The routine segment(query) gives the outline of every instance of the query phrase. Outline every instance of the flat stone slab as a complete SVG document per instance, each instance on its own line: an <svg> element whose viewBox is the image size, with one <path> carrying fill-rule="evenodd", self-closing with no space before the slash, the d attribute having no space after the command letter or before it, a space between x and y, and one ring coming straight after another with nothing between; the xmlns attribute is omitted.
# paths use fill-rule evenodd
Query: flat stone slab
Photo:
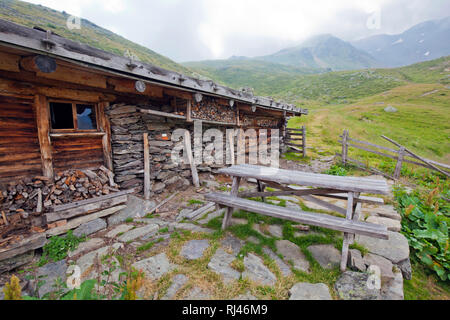
<svg viewBox="0 0 450 320"><path fill-rule="evenodd" d="M231 300L259 300L249 292L245 293L247 294L242 294Z"/></svg>
<svg viewBox="0 0 450 320"><path fill-rule="evenodd" d="M47 264L37 270L37 276L41 285L39 288L39 297L43 297L47 293L53 292L56 290L53 286L55 285L55 281L59 278L64 284L67 277L66 272L68 267L65 259L57 262Z"/></svg>
<svg viewBox="0 0 450 320"><path fill-rule="evenodd" d="M237 256L243 246L244 246L245 242L246 241L244 241L232 236L227 236L226 238L221 241L221 244L224 249L228 249L232 251L234 256Z"/></svg>
<svg viewBox="0 0 450 320"><path fill-rule="evenodd" d="M398 272L394 273L394 278L384 282L382 285L381 292L381 299L386 300L404 300L403 279L402 273L401 272Z"/></svg>
<svg viewBox="0 0 450 320"><path fill-rule="evenodd" d="M332 298L328 286L322 283L314 284L302 282L303 283L298 283L293 286L289 291L290 296L289 300L332 300Z"/></svg>
<svg viewBox="0 0 450 320"><path fill-rule="evenodd" d="M122 224L120 225L119 225L110 231L106 234L106 237L110 238L114 238L115 237L119 234L124 233L132 229L134 225Z"/></svg>
<svg viewBox="0 0 450 320"><path fill-rule="evenodd" d="M99 218L83 224L74 230L73 235L77 237L88 236L99 231L107 228L107 224L103 219Z"/></svg>
<svg viewBox="0 0 450 320"><path fill-rule="evenodd" d="M213 212L208 214L207 216L202 219L198 220L198 224L199 223L203 225L207 224L212 220L223 215L225 211L225 209L220 209L222 210L217 210Z"/></svg>
<svg viewBox="0 0 450 320"><path fill-rule="evenodd" d="M277 238L281 238L283 237L282 226L278 225L269 225L268 230L268 231L272 236Z"/></svg>
<svg viewBox="0 0 450 320"><path fill-rule="evenodd" d="M162 300L171 300L181 288L185 285L188 280L188 277L183 274L177 274L179 275L175 275L172 279L172 283L171 285L164 296L160 299Z"/></svg>
<svg viewBox="0 0 450 320"><path fill-rule="evenodd" d="M378 216L387 218L395 220L401 221L401 215L397 212L393 206L394 205L381 205L365 204L362 208L362 212L361 217L372 216Z"/></svg>
<svg viewBox="0 0 450 320"><path fill-rule="evenodd" d="M208 264L208 268L217 273L221 275L224 282L228 283L234 280L238 280L242 274L230 266L230 265L235 258L235 256L226 252L223 248L219 248L215 253Z"/></svg>
<svg viewBox="0 0 450 320"><path fill-rule="evenodd" d="M83 242L78 245L77 249L68 253L68 257L72 257L78 255L78 254L93 250L104 245L104 240L100 238L93 238L85 242Z"/></svg>
<svg viewBox="0 0 450 320"><path fill-rule="evenodd" d="M370 237L360 235L356 235L355 240L357 243L367 248L370 252L388 259L395 264L409 258L409 247L407 239L400 233L388 231L389 240L378 239Z"/></svg>
<svg viewBox="0 0 450 320"><path fill-rule="evenodd" d="M35 255L35 251L31 249L31 251L21 254L5 260L0 261L0 274L15 269L24 265L32 261Z"/></svg>
<svg viewBox="0 0 450 320"><path fill-rule="evenodd" d="M206 233L210 234L214 232L214 230L208 228L200 227L200 226L189 223L179 223L175 222L175 223L168 224L172 227L176 229L183 230L192 231L190 232Z"/></svg>
<svg viewBox="0 0 450 320"><path fill-rule="evenodd" d="M395 276L393 272L393 265L391 261L381 256L375 255L376 254L367 253L363 258L364 263L368 267L372 265L378 266L380 268L381 274L381 279L384 280L389 280L394 278Z"/></svg>
<svg viewBox="0 0 450 320"><path fill-rule="evenodd" d="M183 246L181 250L180 255L189 260L194 260L198 259L202 257L204 252L209 246L209 241L207 240L192 240L190 241L189 241Z"/></svg>
<svg viewBox="0 0 450 320"><path fill-rule="evenodd" d="M384 217L375 216L371 216L366 219L366 222L372 223L380 225L386 226L388 230L396 232L399 232L401 229L401 222L398 220L396 220Z"/></svg>
<svg viewBox="0 0 450 320"><path fill-rule="evenodd" d="M249 252L248 256L244 257L244 265L246 270L242 273L243 278L247 278L253 281L266 285L273 286L277 279L275 275L265 266L260 258L253 254Z"/></svg>
<svg viewBox="0 0 450 320"><path fill-rule="evenodd" d="M165 253L161 253L151 257L134 263L132 266L138 270L142 270L146 276L152 279L157 279L161 278L165 274L171 271L176 268L176 265L172 264L168 259Z"/></svg>
<svg viewBox="0 0 450 320"><path fill-rule="evenodd" d="M128 195L128 199L126 204L126 208L111 216L107 219L109 226L121 223L122 222L129 218L138 218L143 217L155 207L156 203L153 201L148 201L132 195Z"/></svg>
<svg viewBox="0 0 450 320"><path fill-rule="evenodd" d="M332 269L340 265L341 257L341 252L331 245L327 244L325 245L312 245L307 248L311 253L315 260L319 263L322 268L327 269Z"/></svg>
<svg viewBox="0 0 450 320"><path fill-rule="evenodd" d="M155 234L157 233L159 229L159 225L155 224L150 224L139 228L133 229L125 233L118 238L119 241L123 242L127 242L132 241L141 237L146 236L150 234Z"/></svg>
<svg viewBox="0 0 450 320"><path fill-rule="evenodd" d="M287 240L280 240L276 241L276 245L278 253L279 253L284 257L285 261L293 263L293 267L298 270L305 272L310 272L309 267L310 267L309 262L306 258L304 254L301 252L299 247L293 243Z"/></svg>
<svg viewBox="0 0 450 320"><path fill-rule="evenodd" d="M346 271L338 279L335 284L335 288L340 298L344 300L378 300L380 297L380 289L370 288L368 284L369 282L369 273L361 273L350 271Z"/></svg>
<svg viewBox="0 0 450 320"><path fill-rule="evenodd" d="M292 275L292 272L289 266L280 259L278 255L277 255L270 249L266 247L264 247L263 250L263 252L269 256L277 265L280 270L281 274L285 277Z"/></svg>
<svg viewBox="0 0 450 320"><path fill-rule="evenodd" d="M200 288L199 287L195 287L191 289L185 300L210 300L211 298L211 297L208 293L204 291Z"/></svg>
<svg viewBox="0 0 450 320"><path fill-rule="evenodd" d="M76 266L77 264L80 268L82 276L82 281L88 279L92 275L92 271L88 272L91 267L94 263L97 255L101 260L101 257L107 254L110 250L114 251L118 249L124 245L120 243L117 243L113 244L115 245L102 247L96 250L90 252L82 256L76 261Z"/></svg>

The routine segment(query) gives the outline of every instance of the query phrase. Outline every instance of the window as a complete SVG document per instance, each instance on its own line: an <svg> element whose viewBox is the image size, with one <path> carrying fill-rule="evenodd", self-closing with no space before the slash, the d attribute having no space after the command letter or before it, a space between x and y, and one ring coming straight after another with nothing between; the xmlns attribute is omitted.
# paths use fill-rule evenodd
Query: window
<svg viewBox="0 0 450 320"><path fill-rule="evenodd" d="M52 130L57 131L96 131L97 129L96 110L95 105L71 102L50 102L49 105L50 109L51 123Z"/></svg>

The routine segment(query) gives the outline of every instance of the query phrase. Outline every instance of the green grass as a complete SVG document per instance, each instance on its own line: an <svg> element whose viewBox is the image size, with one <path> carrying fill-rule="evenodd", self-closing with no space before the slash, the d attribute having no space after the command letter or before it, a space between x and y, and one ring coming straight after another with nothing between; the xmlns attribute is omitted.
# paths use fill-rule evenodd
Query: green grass
<svg viewBox="0 0 450 320"><path fill-rule="evenodd" d="M149 63L174 71L180 72L189 75L193 74L191 70L145 47L128 40L87 20L82 19L82 28L71 30L67 28L66 22L71 13L60 12L40 5L36 5L25 2L13 0L0 0L2 7L0 13L0 18L29 27L33 27L37 26L46 30L50 30L59 35L75 41L83 43L117 55L123 56L127 50L138 57L140 61Z"/></svg>

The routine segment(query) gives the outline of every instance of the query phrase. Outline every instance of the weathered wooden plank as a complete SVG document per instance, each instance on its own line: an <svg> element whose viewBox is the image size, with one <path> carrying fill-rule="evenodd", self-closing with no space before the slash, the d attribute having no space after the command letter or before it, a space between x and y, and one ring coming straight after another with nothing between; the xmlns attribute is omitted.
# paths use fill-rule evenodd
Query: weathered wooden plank
<svg viewBox="0 0 450 320"><path fill-rule="evenodd" d="M93 220L111 215L117 212L126 208L126 205L120 205L103 210L87 215L69 220L66 224L60 227L53 228L46 231L46 236L56 236L62 234L83 224Z"/></svg>
<svg viewBox="0 0 450 320"><path fill-rule="evenodd" d="M386 181L373 179L354 177L344 177L295 171L268 167L264 167L244 164L221 169L220 168L219 173L226 174L233 176L239 176L245 178L253 178L265 181L271 181L283 184L288 184L301 185L315 187L331 188L339 190L380 194L389 194L389 188Z"/></svg>
<svg viewBox="0 0 450 320"><path fill-rule="evenodd" d="M53 162L51 144L49 135L50 131L50 127L49 122L50 117L49 110L45 96L41 95L36 95L35 98L36 118L37 122L38 136L40 145L40 149L42 161L42 166L43 176L53 179L54 174L53 169Z"/></svg>
<svg viewBox="0 0 450 320"><path fill-rule="evenodd" d="M213 208L214 208L215 204L214 202L208 202L207 204L196 210L190 213L185 216L186 218L192 220L206 213Z"/></svg>
<svg viewBox="0 0 450 320"><path fill-rule="evenodd" d="M81 215L85 215L91 213L108 208L122 204L127 202L127 195L120 196L95 202L96 203L91 203L74 208L63 211L51 212L46 213L47 221L49 223L60 220L67 219Z"/></svg>
<svg viewBox="0 0 450 320"><path fill-rule="evenodd" d="M130 194L134 192L134 189L127 189L129 190L125 190L109 194L84 200L76 201L71 203L55 206L54 206L50 208L51 212L59 212L68 210L89 204L96 203L96 202L105 200Z"/></svg>
<svg viewBox="0 0 450 320"><path fill-rule="evenodd" d="M29 237L22 240L16 243L14 243L7 247L0 249L0 261L2 261L16 256L27 252L33 250L43 247L47 241L45 234L34 234Z"/></svg>
<svg viewBox="0 0 450 320"><path fill-rule="evenodd" d="M229 226L233 212L235 209L231 206L229 206L224 216L222 224L222 230L224 230ZM235 197L236 197L237 194L239 189L239 186L241 179L240 177L233 177L233 181L232 186L230 193L230 196ZM213 201L216 202L218 201Z"/></svg>
<svg viewBox="0 0 450 320"><path fill-rule="evenodd" d="M351 234L345 231L344 236L342 248L342 253L340 267L341 272L344 272L346 269L348 259L348 255L349 245L351 241ZM352 221L353 217L353 207L354 193L349 191L348 196L346 215L346 220L348 221Z"/></svg>
<svg viewBox="0 0 450 320"><path fill-rule="evenodd" d="M179 115L170 113L147 109L138 108L137 111L145 114L149 114L159 116L171 118L181 119L185 120L188 119L184 116Z"/></svg>
<svg viewBox="0 0 450 320"><path fill-rule="evenodd" d="M259 192L261 191L255 192L251 191L245 192L239 192L237 196L242 198L261 197L283 196L286 195L295 195L299 196L306 195L326 195L326 194L339 192L339 190L331 189L313 189L295 190L291 189L293 190L274 191L266 192Z"/></svg>
<svg viewBox="0 0 450 320"><path fill-rule="evenodd" d="M148 133L143 133L144 154L144 197L147 201L148 200L150 199L151 187L150 164L150 153L149 148Z"/></svg>
<svg viewBox="0 0 450 320"><path fill-rule="evenodd" d="M194 186L198 188L200 187L200 185L197 168L193 157L191 145L191 136L189 131L185 129L183 142L184 144L184 149L187 155L187 156L191 170L193 181Z"/></svg>
<svg viewBox="0 0 450 320"><path fill-rule="evenodd" d="M396 164L396 166L394 172L394 177L395 179L399 179L401 172L403 161L405 150L405 148L401 146L398 152L398 160Z"/></svg>
<svg viewBox="0 0 450 320"><path fill-rule="evenodd" d="M339 231L359 234L382 239L388 239L388 232L385 226L358 221L358 222L325 214L302 211L303 210L293 210L278 206L250 200L239 198L229 195L217 193L205 194L205 199L215 202L223 206L231 207L269 216L309 225L317 226Z"/></svg>
<svg viewBox="0 0 450 320"><path fill-rule="evenodd" d="M310 196L306 195L301 197L306 200L314 203L318 205L331 210L345 215L346 214L346 210L340 207L328 202L317 198L313 196Z"/></svg>
<svg viewBox="0 0 450 320"><path fill-rule="evenodd" d="M110 123L108 118L105 113L105 108L110 104L107 102L103 102L98 105L99 124L100 128L103 134L102 139L102 144L104 157L104 161L107 168L112 171L114 170L112 158L111 136L111 132Z"/></svg>

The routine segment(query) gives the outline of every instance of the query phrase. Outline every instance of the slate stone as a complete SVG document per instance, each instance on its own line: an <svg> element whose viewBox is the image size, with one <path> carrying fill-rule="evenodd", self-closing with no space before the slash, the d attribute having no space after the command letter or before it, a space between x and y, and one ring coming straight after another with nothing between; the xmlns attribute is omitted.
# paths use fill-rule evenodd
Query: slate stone
<svg viewBox="0 0 450 320"><path fill-rule="evenodd" d="M370 252L384 257L388 259L395 264L409 258L409 247L407 239L400 233L388 231L389 240L378 239L366 236L356 235L355 240L357 243L367 248Z"/></svg>
<svg viewBox="0 0 450 320"><path fill-rule="evenodd" d="M189 223L180 223L174 222L176 223L172 223L169 225L176 229L187 230L193 232L204 233L208 233L210 234L214 232L214 230Z"/></svg>
<svg viewBox="0 0 450 320"><path fill-rule="evenodd" d="M115 238L118 234L127 232L128 231L133 228L133 225L124 224L120 224L122 225L119 225L110 231L106 234L106 237L111 238Z"/></svg>
<svg viewBox="0 0 450 320"><path fill-rule="evenodd" d="M147 235L152 234L152 235L157 233L160 227L156 224L150 224L145 226L131 230L125 233L118 238L119 241L123 242L127 242L132 241L139 238Z"/></svg>
<svg viewBox="0 0 450 320"><path fill-rule="evenodd" d="M190 241L189 241L183 246L181 250L180 255L189 260L194 260L198 259L202 257L205 250L209 247L209 243L208 240L192 240Z"/></svg>
<svg viewBox="0 0 450 320"><path fill-rule="evenodd" d="M355 249L350 249L349 252L348 261L348 265L352 270L357 271L364 272L367 270L367 266L365 264L360 251Z"/></svg>
<svg viewBox="0 0 450 320"><path fill-rule="evenodd" d="M219 248L215 253L208 264L208 268L217 273L221 275L224 282L227 283L240 278L241 274L237 270L233 269L230 265L235 258L232 254L227 253L223 248Z"/></svg>
<svg viewBox="0 0 450 320"><path fill-rule="evenodd" d="M270 249L266 247L264 247L263 250L263 252L269 256L276 264L280 270L281 274L285 277L292 275L292 272L289 266L280 259L278 255L277 255Z"/></svg>
<svg viewBox="0 0 450 320"><path fill-rule="evenodd" d="M260 258L253 254L249 252L248 256L244 257L244 265L246 270L242 274L242 278L247 278L255 282L262 283L260 284L266 285L273 286L277 279L275 275L265 266Z"/></svg>
<svg viewBox="0 0 450 320"><path fill-rule="evenodd" d="M62 260L54 263L49 263L38 269L36 274L42 284L39 288L38 294L41 298L48 293L53 292L56 290L53 286L55 285L55 282L59 277L64 284L67 277L66 273L67 269L67 265L66 260Z"/></svg>
<svg viewBox="0 0 450 320"><path fill-rule="evenodd" d="M210 300L211 298L211 297L208 293L204 291L201 288L197 287L193 287L185 299L186 300Z"/></svg>
<svg viewBox="0 0 450 320"><path fill-rule="evenodd" d="M393 265L391 261L383 257L374 254L368 253L363 257L364 264L368 267L372 265L378 266L380 268L382 281L383 280L394 279L394 274L392 270L393 269Z"/></svg>
<svg viewBox="0 0 450 320"><path fill-rule="evenodd" d="M390 105L384 109L385 112L392 113L396 113L398 111L397 108L394 107Z"/></svg>
<svg viewBox="0 0 450 320"><path fill-rule="evenodd" d="M289 291L290 296L289 300L332 300L331 294L330 294L328 286L322 283L314 284L302 282L303 283L298 283L293 286Z"/></svg>
<svg viewBox="0 0 450 320"><path fill-rule="evenodd" d="M94 220L93 220L81 225L77 228L74 230L73 235L77 237L89 236L90 235L106 228L107 224L103 219L99 218Z"/></svg>
<svg viewBox="0 0 450 320"><path fill-rule="evenodd" d="M117 243L113 244L115 245L102 247L96 250L90 252L82 256L76 261L76 265L80 267L81 270L82 280L83 281L90 278L92 274L92 271L88 272L91 267L94 264L97 254L99 259L100 259L105 255L111 250L113 252L118 249L124 246L122 245L124 244Z"/></svg>
<svg viewBox="0 0 450 320"><path fill-rule="evenodd" d="M396 232L399 232L401 229L401 224L399 220L390 219L385 217L371 216L366 219L366 222L386 226L388 230Z"/></svg>
<svg viewBox="0 0 450 320"><path fill-rule="evenodd" d="M138 270L142 270L150 279L154 279L156 280L160 278L165 274L171 271L176 268L176 265L172 264L168 259L165 253L161 253L151 257L134 263L132 266Z"/></svg>
<svg viewBox="0 0 450 320"><path fill-rule="evenodd" d="M240 251L243 246L244 246L245 242L246 241L244 241L232 236L227 236L226 238L221 241L221 245L226 249L230 249L233 253L234 256L236 256Z"/></svg>
<svg viewBox="0 0 450 320"><path fill-rule="evenodd" d="M273 237L282 238L283 236L282 230L282 226L278 225L269 225L268 230L268 231Z"/></svg>
<svg viewBox="0 0 450 320"><path fill-rule="evenodd" d="M285 261L293 263L293 267L298 270L305 272L309 272L309 262L298 246L287 240L278 240L276 242L277 252L283 256Z"/></svg>
<svg viewBox="0 0 450 320"><path fill-rule="evenodd" d="M341 254L339 250L338 250L333 246L328 244L326 245L312 245L307 248L311 253L315 260L320 264L322 268L327 269L332 269L340 265L341 258Z"/></svg>
<svg viewBox="0 0 450 320"><path fill-rule="evenodd" d="M409 258L397 263L397 266L401 271L404 279L409 280L413 279L412 278L412 269L410 261L410 259Z"/></svg>
<svg viewBox="0 0 450 320"><path fill-rule="evenodd" d="M347 300L378 300L380 297L380 290L375 288L371 288L368 286L369 274L367 273L361 273L350 271L346 271L339 277L335 284L335 288L338 295L340 299Z"/></svg>
<svg viewBox="0 0 450 320"><path fill-rule="evenodd" d="M386 300L404 300L403 279L402 273L400 271L395 273L394 274L394 278L387 281L383 282L381 290L381 299Z"/></svg>
<svg viewBox="0 0 450 320"><path fill-rule="evenodd" d="M259 244L260 242L261 241L257 238L253 236L248 236L246 240L250 242L255 244Z"/></svg>
<svg viewBox="0 0 450 320"><path fill-rule="evenodd" d="M35 254L35 250L31 250L31 251L21 254L5 260L0 261L0 274L13 270L26 264L31 262L33 259Z"/></svg>
<svg viewBox="0 0 450 320"><path fill-rule="evenodd" d="M242 294L231 300L233 300L259 300L249 292L245 293L247 294Z"/></svg>
<svg viewBox="0 0 450 320"><path fill-rule="evenodd" d="M149 212L156 206L156 203L153 201L144 200L138 197L132 195L128 195L128 199L126 203L126 208L122 209L117 213L109 217L107 220L109 226L121 223L122 222L129 218L137 218L145 216Z"/></svg>
<svg viewBox="0 0 450 320"><path fill-rule="evenodd" d="M90 251L103 245L104 244L104 240L100 238L93 238L85 242L83 242L79 244L76 250L68 252L68 257L72 257L84 252Z"/></svg>
<svg viewBox="0 0 450 320"><path fill-rule="evenodd" d="M172 279L172 283L166 293L161 299L162 300L171 300L176 294L186 283L188 281L188 277L183 274L176 274Z"/></svg>

